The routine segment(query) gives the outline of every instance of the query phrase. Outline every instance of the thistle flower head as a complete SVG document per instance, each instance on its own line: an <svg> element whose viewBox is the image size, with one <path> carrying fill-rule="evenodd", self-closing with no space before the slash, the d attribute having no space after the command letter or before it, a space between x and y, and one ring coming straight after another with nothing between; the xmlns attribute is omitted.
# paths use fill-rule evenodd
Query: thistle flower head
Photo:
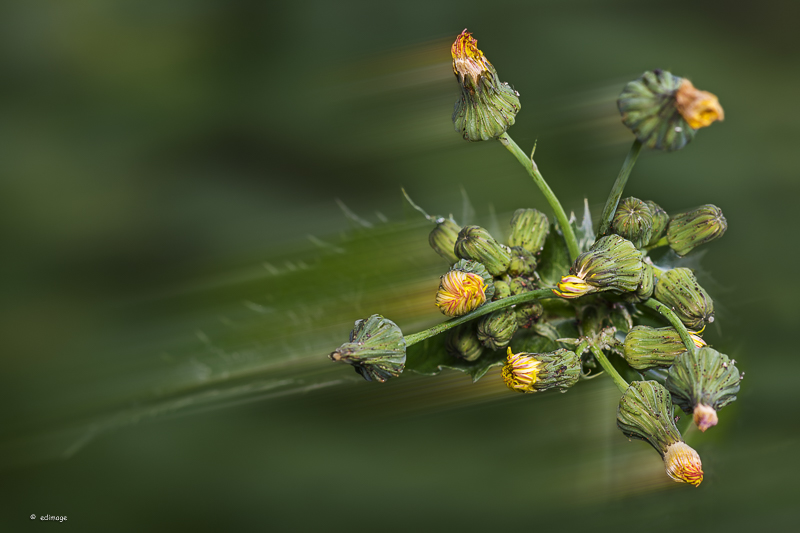
<svg viewBox="0 0 800 533"><path fill-rule="evenodd" d="M451 48L453 60L453 69L461 89L461 96L455 105L453 116L454 127L467 141L478 141L496 138L503 134L515 122L515 116L520 109L519 94L506 83L500 82L496 70L477 47L477 40L465 29L456 39Z"/></svg>
<svg viewBox="0 0 800 533"><path fill-rule="evenodd" d="M675 95L676 105L678 111L687 122L691 128L696 129L708 126L717 120L724 121L724 112L716 96L709 92L696 89L689 79L683 79Z"/></svg>
<svg viewBox="0 0 800 533"><path fill-rule="evenodd" d="M592 292L611 290L620 293L637 291L642 283L645 269L644 254L636 249L631 242L618 235L608 235L597 240L589 250L579 255L571 267L569 275L562 278L554 292L558 295L565 298L576 298Z"/></svg>
<svg viewBox="0 0 800 533"><path fill-rule="evenodd" d="M564 392L579 380L581 368L581 358L573 352L565 349L542 353L530 353L522 352L515 355L509 346L507 354L507 361L501 372L502 377L507 386L513 390L525 393L532 393L557 388Z"/></svg>
<svg viewBox="0 0 800 533"><path fill-rule="evenodd" d="M507 361L502 370L502 377L507 386L513 390L521 392L533 392L538 373L543 363L536 359L533 354L525 353L514 354L509 346L507 353Z"/></svg>
<svg viewBox="0 0 800 533"><path fill-rule="evenodd" d="M461 316L470 312L482 305L486 302L486 285L480 275L456 270L451 270L441 277L440 286L436 298L436 304L445 315L453 317Z"/></svg>
<svg viewBox="0 0 800 533"><path fill-rule="evenodd" d="M697 452L692 448L681 441L673 444L668 447L664 456L664 461L666 472L674 481L688 483L695 486L699 486L703 479L702 462Z"/></svg>

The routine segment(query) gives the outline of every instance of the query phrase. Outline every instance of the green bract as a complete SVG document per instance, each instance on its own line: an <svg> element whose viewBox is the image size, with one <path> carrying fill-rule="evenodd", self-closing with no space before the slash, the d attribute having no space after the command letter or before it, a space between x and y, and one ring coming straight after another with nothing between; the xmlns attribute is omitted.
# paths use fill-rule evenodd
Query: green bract
<svg viewBox="0 0 800 533"><path fill-rule="evenodd" d="M445 347L449 354L469 361L473 361L479 358L483 350L483 346L477 336L474 323L466 323L449 331L447 335Z"/></svg>
<svg viewBox="0 0 800 533"><path fill-rule="evenodd" d="M631 383L620 400L617 413L617 425L627 437L644 440L651 444L663 457L670 445L683 440L674 422L669 392L661 385L654 381L637 381Z"/></svg>
<svg viewBox="0 0 800 533"><path fill-rule="evenodd" d="M659 366L666 367L671 366L679 355L685 352L686 348L678 332L673 327L655 328L647 326L636 326L628 332L623 345L623 354L626 361L633 369L642 370Z"/></svg>

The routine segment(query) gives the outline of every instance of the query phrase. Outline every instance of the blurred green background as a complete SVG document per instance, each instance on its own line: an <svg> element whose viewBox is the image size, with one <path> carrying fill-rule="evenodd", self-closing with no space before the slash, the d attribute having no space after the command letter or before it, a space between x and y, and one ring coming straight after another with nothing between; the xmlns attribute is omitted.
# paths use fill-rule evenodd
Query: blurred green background
<svg viewBox="0 0 800 533"><path fill-rule="evenodd" d="M793 529L798 519L798 359L792 339L798 319L797 218L800 101L796 2L472 2L261 2L238 0L78 0L64 3L33 0L0 5L0 233L3 242L2 369L0 376L0 530L19 531L40 527L29 515L68 516L60 526L78 531L265 530L496 530L504 528L699 530ZM433 377L408 375L383 385L363 382L348 366L331 364L324 356L345 340L354 320L380 311L411 333L442 320L431 301L445 263L426 247L429 224L402 202L401 186L428 211L502 228L517 207L548 208L523 170L498 142L466 143L453 131L450 117L457 94L448 48L464 26L473 32L486 56L521 95L522 109L510 134L526 150L538 139L536 162L567 210L580 210L585 196L597 217L633 137L620 123L614 100L625 83L651 68L667 69L718 95L727 115L678 153L642 153L626 192L655 201L671 212L713 202L724 210L730 229L695 264L719 311L707 339L746 372L739 401L721 412L719 427L686 438L703 456L706 479L698 489L669 482L657 454L642 442L629 443L614 426L617 390L606 378L582 383L568 393L523 397L505 389L495 371L476 384L452 370Z"/></svg>

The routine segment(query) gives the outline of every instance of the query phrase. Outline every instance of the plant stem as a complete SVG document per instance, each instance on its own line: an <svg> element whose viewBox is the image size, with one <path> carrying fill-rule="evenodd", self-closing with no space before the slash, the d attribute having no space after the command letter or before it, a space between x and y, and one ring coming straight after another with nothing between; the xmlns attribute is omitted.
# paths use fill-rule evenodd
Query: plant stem
<svg viewBox="0 0 800 533"><path fill-rule="evenodd" d="M486 304L467 314L437 325L421 332L405 336L406 344L407 347L448 330L459 325L484 315L516 304L525 303L533 300L553 298L557 297L550 288L546 289L540 289L509 297Z"/></svg>
<svg viewBox="0 0 800 533"><path fill-rule="evenodd" d="M642 303L647 307L656 311L666 318L677 331L687 349L690 354L693 354L695 350L695 345L684 325L671 309L662 303L652 298L651 298Z"/></svg>
<svg viewBox="0 0 800 533"><path fill-rule="evenodd" d="M546 199L555 214L556 219L565 239L570 255L571 260L574 261L579 254L577 240L564 210L557 198L544 179L533 160L532 157L528 157L510 137L506 132L497 138L517 159L528 172Z"/></svg>
<svg viewBox="0 0 800 533"><path fill-rule="evenodd" d="M608 232L620 199L629 176L641 150L642 144L637 139L633 143L610 193L603 210L597 235L599 238Z"/></svg>
<svg viewBox="0 0 800 533"><path fill-rule="evenodd" d="M669 243L667 236L664 236L655 243L644 248L645 252L659 247L667 246Z"/></svg>
<svg viewBox="0 0 800 533"><path fill-rule="evenodd" d="M589 347L596 359L601 365L606 373L610 376L620 391L620 392L624 394L629 385L620 375L610 362L602 351L598 347L590 343Z"/></svg>

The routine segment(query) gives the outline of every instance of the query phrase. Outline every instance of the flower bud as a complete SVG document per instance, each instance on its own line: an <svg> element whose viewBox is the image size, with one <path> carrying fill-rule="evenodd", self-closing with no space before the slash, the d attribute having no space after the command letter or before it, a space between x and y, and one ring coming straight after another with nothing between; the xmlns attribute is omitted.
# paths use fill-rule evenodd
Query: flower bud
<svg viewBox="0 0 800 533"><path fill-rule="evenodd" d="M549 233L550 227L547 216L535 209L519 209L514 212L510 223L512 230L507 244L512 247L521 247L537 255L543 249L545 241Z"/></svg>
<svg viewBox="0 0 800 533"><path fill-rule="evenodd" d="M636 249L631 242L618 235L608 235L597 240L588 251L581 254L570 268L570 275L563 277L554 291L557 295L566 298L575 298L589 293L610 290L622 293L636 291L641 283L645 264L643 260L644 254Z"/></svg>
<svg viewBox="0 0 800 533"><path fill-rule="evenodd" d="M508 283L502 280L494 280L495 292L493 299L494 301L502 299L511 296L511 290Z"/></svg>
<svg viewBox="0 0 800 533"><path fill-rule="evenodd" d="M526 278L522 277L513 277L509 283L510 290L512 295L516 295L523 294L530 291L534 289L534 285L532 281Z"/></svg>
<svg viewBox="0 0 800 533"><path fill-rule="evenodd" d="M477 336L474 322L468 322L448 331L445 343L446 350L451 355L469 361L473 361L479 358L483 350L483 346Z"/></svg>
<svg viewBox="0 0 800 533"><path fill-rule="evenodd" d="M529 303L514 305L514 310L517 321L518 327L523 328L529 328L536 320L542 316L543 312L543 307L541 303L537 301Z"/></svg>
<svg viewBox="0 0 800 533"><path fill-rule="evenodd" d="M704 289L700 286L691 270L687 268L676 268L664 272L658 279L654 292L654 298L671 308L686 327L695 330L701 330L707 322L714 322L714 310L713 301Z"/></svg>
<svg viewBox="0 0 800 533"><path fill-rule="evenodd" d="M652 215L649 208L645 202L633 197L629 197L620 201L612 221L612 231L630 241L637 248L642 248L651 240L653 223Z"/></svg>
<svg viewBox="0 0 800 533"><path fill-rule="evenodd" d="M686 351L686 347L677 331L673 327L655 328L644 326L636 326L628 332L623 345L623 355L627 363L634 369L643 370L659 366L668 367L672 365L677 357ZM690 332L692 339L697 347L705 346L705 342L696 333Z"/></svg>
<svg viewBox="0 0 800 533"><path fill-rule="evenodd" d="M435 220L436 226L429 235L429 242L434 251L452 265L458 262L459 258L455 255L454 246L461 228L451 219L441 217Z"/></svg>
<svg viewBox="0 0 800 533"><path fill-rule="evenodd" d="M511 258L510 250L496 241L487 230L481 227L472 225L463 227L458 235L454 248L456 255L464 259L470 259L482 263L488 272L494 276L499 276L507 271Z"/></svg>
<svg viewBox="0 0 800 533"><path fill-rule="evenodd" d="M709 347L701 347L693 353L685 352L676 359L667 376L666 387L672 395L673 402L687 413L693 413L695 423L702 432L717 423L717 411L735 400L740 387L740 374L733 361L726 356Z"/></svg>
<svg viewBox="0 0 800 533"><path fill-rule="evenodd" d="M623 300L630 303L636 303L644 301L650 298L654 291L654 272L652 266L646 262L644 264L642 279L639 286L636 291L629 293L625 293L622 297Z"/></svg>
<svg viewBox="0 0 800 533"><path fill-rule="evenodd" d="M475 261L460 260L444 275L440 279L440 285L436 297L436 304L445 315L453 317L461 316L470 312L479 307L494 296L494 283L492 277L481 264Z"/></svg>
<svg viewBox="0 0 800 533"><path fill-rule="evenodd" d="M727 222L720 209L714 205L708 204L691 211L673 216L668 225L667 234L670 247L680 256L684 256L697 246L709 242L722 236L727 229Z"/></svg>
<svg viewBox="0 0 800 533"><path fill-rule="evenodd" d="M646 72L638 79L627 84L620 95L618 105L624 124L633 131L639 141L647 147L669 151L681 149L693 139L696 129L709 125L715 120L722 120L725 116L714 94L697 90L688 80L673 75L669 72L658 69Z"/></svg>
<svg viewBox="0 0 800 533"><path fill-rule="evenodd" d="M675 481L699 485L703 476L701 461L697 453L683 442L681 436L674 423L672 406L669 393L663 386L654 381L633 381L621 398L617 412L617 425L627 437L645 440L658 451L664 460L666 472Z"/></svg>
<svg viewBox="0 0 800 533"><path fill-rule="evenodd" d="M557 388L564 392L579 380L581 369L581 359L573 352L563 349L545 353L530 353L522 352L515 355L509 346L507 354L507 361L502 370L502 377L507 386L513 390L525 393L532 393Z"/></svg>
<svg viewBox="0 0 800 533"><path fill-rule="evenodd" d="M644 201L650 210L653 222L651 239L647 244L648 246L653 244L659 240L663 235L669 222L669 216L666 211L653 201Z"/></svg>
<svg viewBox="0 0 800 533"><path fill-rule="evenodd" d="M520 109L519 94L506 83L500 82L496 70L477 47L477 42L466 29L457 38L451 48L454 72L461 88L461 98L456 102L452 119L457 132L461 133L464 139L470 141L488 140L498 137L514 124L515 116Z"/></svg>
<svg viewBox="0 0 800 533"><path fill-rule="evenodd" d="M403 371L406 359L406 344L405 339L399 327L393 322L379 315L372 315L366 320L360 319L355 322L355 326L350 335L350 341L342 345L328 356L331 360L344 362L354 366L356 371L368 381L375 381L383 382L392 377L397 377Z"/></svg>
<svg viewBox="0 0 800 533"><path fill-rule="evenodd" d="M518 327L514 310L509 308L506 308L487 315L480 319L477 326L477 334L478 338L484 346L492 350L497 350L506 347L510 342Z"/></svg>
<svg viewBox="0 0 800 533"><path fill-rule="evenodd" d="M511 257L508 269L508 275L515 276L529 275L533 273L536 267L537 260L533 253L524 248L518 246L514 246L510 248Z"/></svg>

